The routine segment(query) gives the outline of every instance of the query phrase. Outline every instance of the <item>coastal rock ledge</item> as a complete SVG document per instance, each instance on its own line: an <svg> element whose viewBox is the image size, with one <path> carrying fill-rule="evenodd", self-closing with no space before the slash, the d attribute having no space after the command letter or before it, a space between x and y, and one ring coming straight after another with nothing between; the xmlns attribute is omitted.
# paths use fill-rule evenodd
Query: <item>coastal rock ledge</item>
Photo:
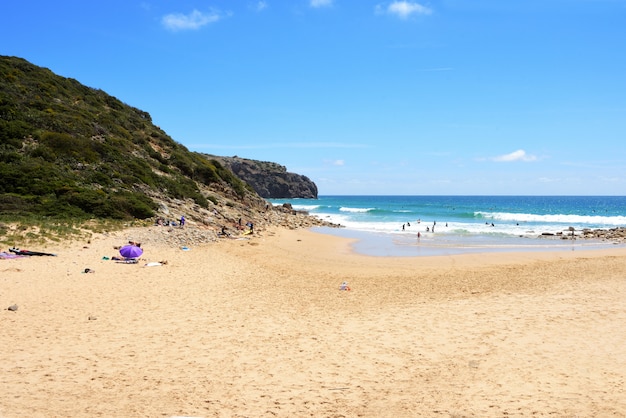
<svg viewBox="0 0 626 418"><path fill-rule="evenodd" d="M589 239L597 239L614 241L623 243L626 242L626 227L616 227L618 228L604 229L582 229L582 237Z"/></svg>
<svg viewBox="0 0 626 418"><path fill-rule="evenodd" d="M191 207L184 208L180 206L175 209L180 212L189 214L188 221L185 227L160 226L156 222L150 226L133 227L129 226L124 232L127 236L125 240L150 244L162 244L174 246L186 246L191 247L218 241L225 238L254 240L272 234L276 228L294 229L317 227L321 226L336 228L342 227L341 225L328 222L311 215L304 211L294 210L290 204L273 206L269 204L264 211L256 212L233 207L225 206L218 211L203 213L194 212ZM245 224L249 221L254 224L254 234L246 234L248 228Z"/></svg>
<svg viewBox="0 0 626 418"><path fill-rule="evenodd" d="M587 228L576 231L572 226L566 231L555 233L542 233L541 237L548 237L555 236L562 239L589 239L611 241L618 243L626 243L626 227L619 227L607 229L593 229Z"/></svg>

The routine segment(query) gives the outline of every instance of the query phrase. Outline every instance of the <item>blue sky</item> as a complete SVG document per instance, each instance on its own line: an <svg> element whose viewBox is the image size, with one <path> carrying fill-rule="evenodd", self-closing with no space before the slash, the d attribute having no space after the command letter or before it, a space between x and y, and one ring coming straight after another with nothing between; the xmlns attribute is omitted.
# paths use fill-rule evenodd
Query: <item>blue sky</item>
<svg viewBox="0 0 626 418"><path fill-rule="evenodd" d="M626 195L626 0L482 0L374 1L357 0L229 1L180 0L36 1L4 2L0 7L0 54L18 56L87 85L104 90L128 104L151 113L154 123L192 151L277 162L314 180L321 194L433 194Z"/></svg>

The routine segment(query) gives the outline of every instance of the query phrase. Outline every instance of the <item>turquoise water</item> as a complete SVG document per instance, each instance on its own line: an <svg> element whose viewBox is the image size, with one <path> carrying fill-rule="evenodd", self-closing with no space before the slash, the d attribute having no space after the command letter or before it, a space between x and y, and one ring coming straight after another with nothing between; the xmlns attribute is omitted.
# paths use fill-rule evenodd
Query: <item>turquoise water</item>
<svg viewBox="0 0 626 418"><path fill-rule="evenodd" d="M360 243L354 247L361 252L379 255L404 255L408 251L412 255L428 252L423 248L444 249L448 252L458 250L463 252L490 249L539 249L554 247L573 246L555 239L548 242L542 234L569 233L571 227L579 232L584 229L607 229L626 226L626 197L622 196L321 196L317 199L270 199L275 206L289 201L295 209L308 211L312 215L346 227L338 232L322 228L322 232L358 238ZM577 246L589 246L597 243L580 241ZM363 250L366 246L374 249Z"/></svg>

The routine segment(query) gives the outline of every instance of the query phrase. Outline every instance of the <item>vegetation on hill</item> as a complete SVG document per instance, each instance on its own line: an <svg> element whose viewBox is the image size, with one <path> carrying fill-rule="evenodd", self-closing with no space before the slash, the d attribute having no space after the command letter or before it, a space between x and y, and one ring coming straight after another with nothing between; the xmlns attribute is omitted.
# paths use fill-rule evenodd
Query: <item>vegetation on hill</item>
<svg viewBox="0 0 626 418"><path fill-rule="evenodd" d="M87 219L94 218L123 219L144 219L154 216L160 196L172 199L191 199L201 207L206 208L217 199L206 186L217 186L222 193L239 200L253 193L252 189L218 161L190 151L153 124L149 114L126 104L100 90L85 86L73 79L62 77L17 57L0 56L0 218L17 217L26 215L57 218Z"/></svg>

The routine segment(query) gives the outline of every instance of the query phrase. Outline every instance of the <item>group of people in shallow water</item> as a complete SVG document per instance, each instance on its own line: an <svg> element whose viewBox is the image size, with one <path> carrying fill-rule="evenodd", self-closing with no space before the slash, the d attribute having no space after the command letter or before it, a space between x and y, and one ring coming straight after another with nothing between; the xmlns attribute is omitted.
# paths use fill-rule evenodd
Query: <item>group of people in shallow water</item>
<svg viewBox="0 0 626 418"><path fill-rule="evenodd" d="M437 224L437 222L433 220L433 224L431 227L427 226L425 231L428 232L434 233L435 231L435 227ZM410 222L408 222L402 225L402 231L405 231L407 227L411 227L411 226ZM492 222L490 225L489 222L485 222L485 224L493 227L496 225ZM421 232L417 231L417 239L421 238ZM421 224L421 219L418 219L416 223ZM446 221L445 225L446 229L448 227L448 223Z"/></svg>
<svg viewBox="0 0 626 418"><path fill-rule="evenodd" d="M429 232L434 233L437 222L433 220L433 225L431 226L426 226L425 232ZM411 227L411 224L412 223L408 222L402 225L402 231L405 231L407 227ZM421 238L421 232L417 231L417 239ZM416 223L421 224L421 219L418 219ZM446 229L448 227L448 223L446 221L445 225Z"/></svg>

